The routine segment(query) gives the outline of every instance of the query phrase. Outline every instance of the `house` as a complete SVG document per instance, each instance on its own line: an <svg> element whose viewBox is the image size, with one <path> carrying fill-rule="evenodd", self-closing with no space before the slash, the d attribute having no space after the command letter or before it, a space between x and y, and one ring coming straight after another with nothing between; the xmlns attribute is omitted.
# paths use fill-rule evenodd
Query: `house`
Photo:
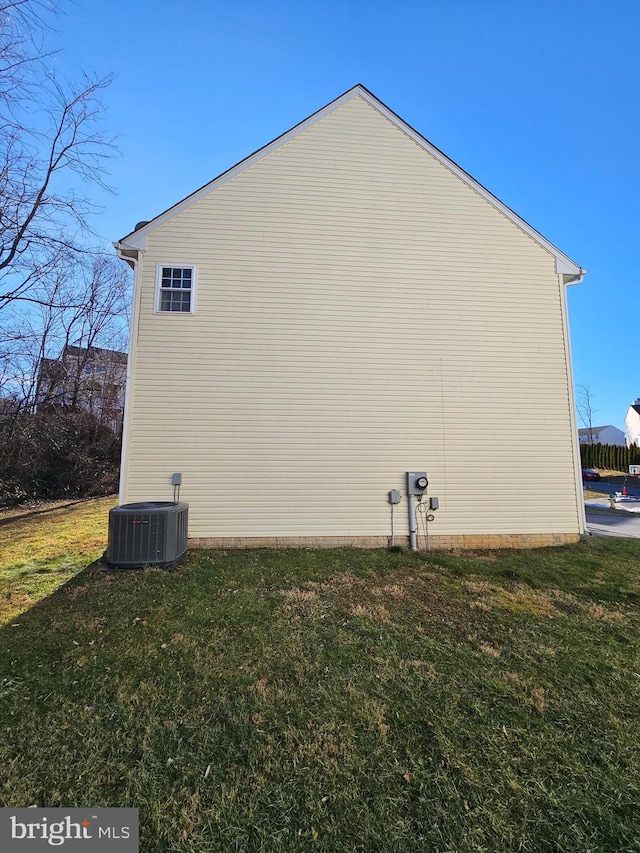
<svg viewBox="0 0 640 853"><path fill-rule="evenodd" d="M625 444L625 433L621 430L611 425L606 425L602 426L595 426L588 428L579 429L578 433L580 444L593 444L598 443L602 444L624 446Z"/></svg>
<svg viewBox="0 0 640 853"><path fill-rule="evenodd" d="M59 359L42 358L39 367L36 394L36 408L45 404L81 408L92 412L103 423L119 434L122 428L127 365L127 353L103 348L65 345Z"/></svg>
<svg viewBox="0 0 640 853"><path fill-rule="evenodd" d="M636 446L640 446L640 398L638 398L629 407L625 417L626 441L627 447Z"/></svg>
<svg viewBox="0 0 640 853"><path fill-rule="evenodd" d="M414 543L405 472L428 473L428 494L440 502L425 532L423 511L417 543L441 547L530 546L575 542L585 530L569 349L565 286L579 282L586 272L359 84L249 157L114 244L119 255L136 269L120 501L173 500L172 475L182 474L181 499L190 504L189 531L192 546L387 546L390 530L390 492L400 491L401 506L395 506L395 541Z"/></svg>

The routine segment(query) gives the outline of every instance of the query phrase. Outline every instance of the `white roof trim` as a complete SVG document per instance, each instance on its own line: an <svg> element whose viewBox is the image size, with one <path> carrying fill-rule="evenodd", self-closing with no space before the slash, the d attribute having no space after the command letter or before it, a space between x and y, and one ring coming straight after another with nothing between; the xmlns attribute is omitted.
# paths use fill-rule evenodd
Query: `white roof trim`
<svg viewBox="0 0 640 853"><path fill-rule="evenodd" d="M485 188L454 162L412 128L359 83L338 98L291 129L153 219L137 230L125 236L119 243L120 249L144 250L148 234L227 182L356 97L362 98L481 196L556 258L556 272L566 277L565 283L572 283L580 279L585 271Z"/></svg>

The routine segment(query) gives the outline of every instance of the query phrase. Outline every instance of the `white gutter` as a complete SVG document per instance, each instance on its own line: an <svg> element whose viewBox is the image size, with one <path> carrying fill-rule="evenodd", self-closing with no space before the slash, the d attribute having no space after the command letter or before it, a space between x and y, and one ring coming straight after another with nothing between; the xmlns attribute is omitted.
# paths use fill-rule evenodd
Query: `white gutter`
<svg viewBox="0 0 640 853"><path fill-rule="evenodd" d="M584 269L580 268L579 273L576 275L570 276L572 275L563 274L563 285L568 286L577 285L581 283L588 272L588 269Z"/></svg>

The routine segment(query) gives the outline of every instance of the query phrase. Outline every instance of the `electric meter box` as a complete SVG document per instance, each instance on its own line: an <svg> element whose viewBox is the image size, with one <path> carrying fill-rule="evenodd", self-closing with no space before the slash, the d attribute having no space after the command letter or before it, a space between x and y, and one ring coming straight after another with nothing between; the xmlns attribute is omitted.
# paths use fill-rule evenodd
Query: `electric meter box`
<svg viewBox="0 0 640 853"><path fill-rule="evenodd" d="M427 472L407 472L407 494L415 496L421 496L425 494L428 484Z"/></svg>

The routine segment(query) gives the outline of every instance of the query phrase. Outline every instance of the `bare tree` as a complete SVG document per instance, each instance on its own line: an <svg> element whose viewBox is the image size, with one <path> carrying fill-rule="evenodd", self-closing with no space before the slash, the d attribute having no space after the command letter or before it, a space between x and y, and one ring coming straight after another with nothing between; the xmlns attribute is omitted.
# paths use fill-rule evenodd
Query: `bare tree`
<svg viewBox="0 0 640 853"><path fill-rule="evenodd" d="M127 308L129 300L129 271L114 255L82 256L68 255L66 266L62 262L39 284L43 298L40 303L17 302L0 315L0 380L4 383L0 389L0 505L32 496L50 496L112 492L117 481L119 437L121 433L126 371Z"/></svg>
<svg viewBox="0 0 640 853"><path fill-rule="evenodd" d="M106 160L116 152L103 130L101 97L111 79L82 76L73 83L58 77L54 52L49 47L59 9L59 0L0 0L0 501L19 500L29 495L50 495L55 492L86 493L95 488L112 489L117 468L116 415L119 410L124 356L114 353L114 369L110 375L107 355L126 347L128 273L114 257L95 250L90 218L98 211L90 196L98 190L109 189L104 180ZM73 456L74 462L61 479L59 475ZM52 379L47 389L40 380L47 375Z"/></svg>
<svg viewBox="0 0 640 853"><path fill-rule="evenodd" d="M598 410L594 408L594 402L592 393L588 385L576 385L576 405L579 418L583 425L583 427L589 431L589 442L593 444L593 416Z"/></svg>
<svg viewBox="0 0 640 853"><path fill-rule="evenodd" d="M14 105L21 102L25 97L30 98L35 92L43 64L53 54L44 50L41 35L49 27L46 20L55 10L54 4L49 0L0 0L0 100L10 112L14 112Z"/></svg>
<svg viewBox="0 0 640 853"><path fill-rule="evenodd" d="M110 78L97 79L86 76L78 83L66 83L57 79L44 44L54 7L52 0L0 0L0 309L18 300L41 304L44 298L38 287L65 257L84 251L91 213L96 211L85 192L89 184L105 189L104 174L105 159L114 153L113 145L100 128L102 110L100 95L110 82Z"/></svg>
<svg viewBox="0 0 640 853"><path fill-rule="evenodd" d="M0 316L0 388L10 389L17 413L32 409L35 404L44 404L59 396L62 381L64 385L64 399L58 401L65 405L74 406L84 401L89 388L85 381L87 365L97 348L124 351L127 345L130 272L114 255L70 255L64 261L61 255L56 265L39 284L40 302L14 303L10 311ZM76 356L68 361L64 357L69 348L74 348ZM58 374L64 367L64 376Z"/></svg>

